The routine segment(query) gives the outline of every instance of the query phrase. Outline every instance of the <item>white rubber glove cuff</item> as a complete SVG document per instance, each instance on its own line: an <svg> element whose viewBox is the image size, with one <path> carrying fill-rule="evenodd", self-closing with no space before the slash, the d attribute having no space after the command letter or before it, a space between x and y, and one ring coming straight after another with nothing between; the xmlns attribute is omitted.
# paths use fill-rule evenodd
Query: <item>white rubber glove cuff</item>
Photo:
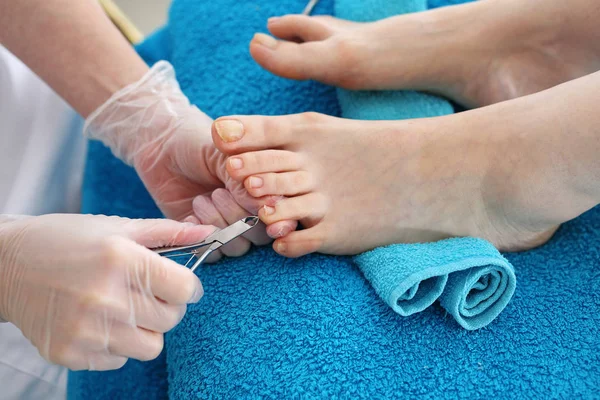
<svg viewBox="0 0 600 400"><path fill-rule="evenodd" d="M0 227L1 229L1 224L6 223L13 221L18 220L29 218L31 218L30 216L22 215L21 215L2 214L1 216L0 214ZM0 323L5 323L9 321L4 320L0 315ZM1 297L1 292L0 295Z"/></svg>
<svg viewBox="0 0 600 400"><path fill-rule="evenodd" d="M84 135L92 139L100 140L112 150L113 154L129 165L134 165L135 157L151 146L158 149L175 130L174 121L179 121L175 117L181 108L190 106L188 98L183 94L175 77L175 73L171 64L165 61L159 61L138 81L118 91L87 118L84 127Z"/></svg>

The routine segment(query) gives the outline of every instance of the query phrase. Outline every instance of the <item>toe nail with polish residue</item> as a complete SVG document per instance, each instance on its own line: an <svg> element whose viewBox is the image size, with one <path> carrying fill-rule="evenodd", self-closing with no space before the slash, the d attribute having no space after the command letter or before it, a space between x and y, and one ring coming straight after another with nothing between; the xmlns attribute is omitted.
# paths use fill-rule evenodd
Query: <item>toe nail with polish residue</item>
<svg viewBox="0 0 600 400"><path fill-rule="evenodd" d="M238 140L242 138L244 134L244 126L240 121L236 120L219 120L214 123L217 134L219 135L224 142L233 142Z"/></svg>
<svg viewBox="0 0 600 400"><path fill-rule="evenodd" d="M287 247L285 243L283 242L277 242L276 245L276 251L280 254L285 253L287 249Z"/></svg>

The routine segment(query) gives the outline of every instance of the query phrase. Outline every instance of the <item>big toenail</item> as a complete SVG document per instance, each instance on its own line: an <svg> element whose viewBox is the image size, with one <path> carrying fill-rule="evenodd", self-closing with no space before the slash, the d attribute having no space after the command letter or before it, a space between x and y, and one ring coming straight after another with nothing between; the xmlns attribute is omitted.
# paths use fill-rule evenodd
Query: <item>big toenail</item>
<svg viewBox="0 0 600 400"><path fill-rule="evenodd" d="M268 35L260 33L256 33L254 36L254 41L255 41L259 44L264 46L270 49L274 49L277 47L278 41L274 38Z"/></svg>
<svg viewBox="0 0 600 400"><path fill-rule="evenodd" d="M233 142L238 140L242 138L244 134L244 126L240 121L236 120L219 120L214 122L215 128L218 134L224 142Z"/></svg>
<svg viewBox="0 0 600 400"><path fill-rule="evenodd" d="M263 186L263 179L259 177L250 177L249 179L249 183L251 188L259 188Z"/></svg>
<svg viewBox="0 0 600 400"><path fill-rule="evenodd" d="M243 163L242 159L238 158L231 158L229 161L231 168L235 170L238 170L243 168Z"/></svg>
<svg viewBox="0 0 600 400"><path fill-rule="evenodd" d="M270 206L265 205L263 206L265 215L271 215L275 213L275 208Z"/></svg>

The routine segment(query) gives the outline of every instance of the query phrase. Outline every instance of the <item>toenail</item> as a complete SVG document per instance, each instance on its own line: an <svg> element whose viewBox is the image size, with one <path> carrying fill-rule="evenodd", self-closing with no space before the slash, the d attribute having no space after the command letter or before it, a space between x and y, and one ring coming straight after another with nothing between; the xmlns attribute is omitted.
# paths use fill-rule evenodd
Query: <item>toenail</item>
<svg viewBox="0 0 600 400"><path fill-rule="evenodd" d="M283 237L289 234L291 230L289 226L284 226L286 227L282 227L273 238L278 238Z"/></svg>
<svg viewBox="0 0 600 400"><path fill-rule="evenodd" d="M281 18L279 17L272 17L268 19L268 23L273 23L279 20Z"/></svg>
<svg viewBox="0 0 600 400"><path fill-rule="evenodd" d="M214 122L216 131L223 141L227 142L231 142L236 141L242 138L244 134L244 126L240 121L236 120L219 120Z"/></svg>
<svg viewBox="0 0 600 400"><path fill-rule="evenodd" d="M259 177L250 177L249 180L249 184L251 188L259 188L263 186L263 179Z"/></svg>
<svg viewBox="0 0 600 400"><path fill-rule="evenodd" d="M264 205L263 207L265 215L271 215L275 213L275 208L270 206Z"/></svg>
<svg viewBox="0 0 600 400"><path fill-rule="evenodd" d="M242 159L238 158L231 158L229 161L229 163L232 169L237 170L242 169L243 167L243 163Z"/></svg>
<svg viewBox="0 0 600 400"><path fill-rule="evenodd" d="M286 244L283 242L277 242L276 245L276 251L281 254L286 252L287 248Z"/></svg>
<svg viewBox="0 0 600 400"><path fill-rule="evenodd" d="M277 47L278 41L274 38L268 35L260 33L256 33L254 36L254 41L255 41L259 44L271 49L275 49Z"/></svg>

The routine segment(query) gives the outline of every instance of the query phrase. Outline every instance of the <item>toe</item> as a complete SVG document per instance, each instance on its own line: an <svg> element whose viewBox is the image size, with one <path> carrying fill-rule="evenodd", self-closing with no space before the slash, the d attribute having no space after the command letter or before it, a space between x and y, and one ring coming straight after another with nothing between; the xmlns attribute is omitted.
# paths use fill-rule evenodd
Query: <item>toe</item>
<svg viewBox="0 0 600 400"><path fill-rule="evenodd" d="M317 226L305 230L292 232L286 236L276 240L273 245L274 250L279 254L286 257L295 258L311 253L316 252L321 250L325 242L325 237L324 230Z"/></svg>
<svg viewBox="0 0 600 400"><path fill-rule="evenodd" d="M303 15L287 15L282 17L277 17L269 19L268 24L268 29L274 36L284 40L295 41L316 41L323 40L329 37L333 32L325 21L316 18Z"/></svg>
<svg viewBox="0 0 600 400"><path fill-rule="evenodd" d="M239 154L245 152L281 147L289 143L294 120L294 116L281 116L277 117L257 116L230 116L217 119L212 126L212 137L215 144L218 149L225 154L232 155Z"/></svg>
<svg viewBox="0 0 600 400"><path fill-rule="evenodd" d="M226 165L228 174L234 179L241 182L249 176L259 174L274 172L282 172L298 170L303 167L302 157L296 153L282 150L265 150L263 151L251 152L245 153L229 158Z"/></svg>
<svg viewBox="0 0 600 400"><path fill-rule="evenodd" d="M307 220L311 223L303 225L309 226L322 219L327 209L327 202L324 196L317 193L310 193L302 196L282 199L273 205L265 205L259 210L258 215L265 224L270 225L276 222L284 220Z"/></svg>
<svg viewBox="0 0 600 400"><path fill-rule="evenodd" d="M285 236L292 232L296 229L298 224L297 221L291 221L280 221L268 226L266 232L269 237L273 239L277 239Z"/></svg>
<svg viewBox="0 0 600 400"><path fill-rule="evenodd" d="M194 218L201 224L210 225L217 223L217 219L214 215L219 213L211 199L210 194L197 196L193 201L193 208L196 215ZM206 263L214 263L218 261L222 258L222 254L219 249L208 256Z"/></svg>
<svg viewBox="0 0 600 400"><path fill-rule="evenodd" d="M355 28L366 23L352 21L338 18L328 15L317 15L310 18L320 22L324 25L328 27L332 31L337 31L350 29Z"/></svg>
<svg viewBox="0 0 600 400"><path fill-rule="evenodd" d="M295 171L291 172L258 174L249 176L244 182L245 187L250 194L254 197L262 197L268 195L295 196L307 193L314 189L312 174L306 171Z"/></svg>
<svg viewBox="0 0 600 400"><path fill-rule="evenodd" d="M332 55L331 44L329 40L300 43L279 40L267 35L257 33L252 40L250 44L250 52L255 61L265 69L277 75L291 79L300 80L315 79L321 81L325 80L327 74L331 74L331 69L334 65L335 59Z"/></svg>

